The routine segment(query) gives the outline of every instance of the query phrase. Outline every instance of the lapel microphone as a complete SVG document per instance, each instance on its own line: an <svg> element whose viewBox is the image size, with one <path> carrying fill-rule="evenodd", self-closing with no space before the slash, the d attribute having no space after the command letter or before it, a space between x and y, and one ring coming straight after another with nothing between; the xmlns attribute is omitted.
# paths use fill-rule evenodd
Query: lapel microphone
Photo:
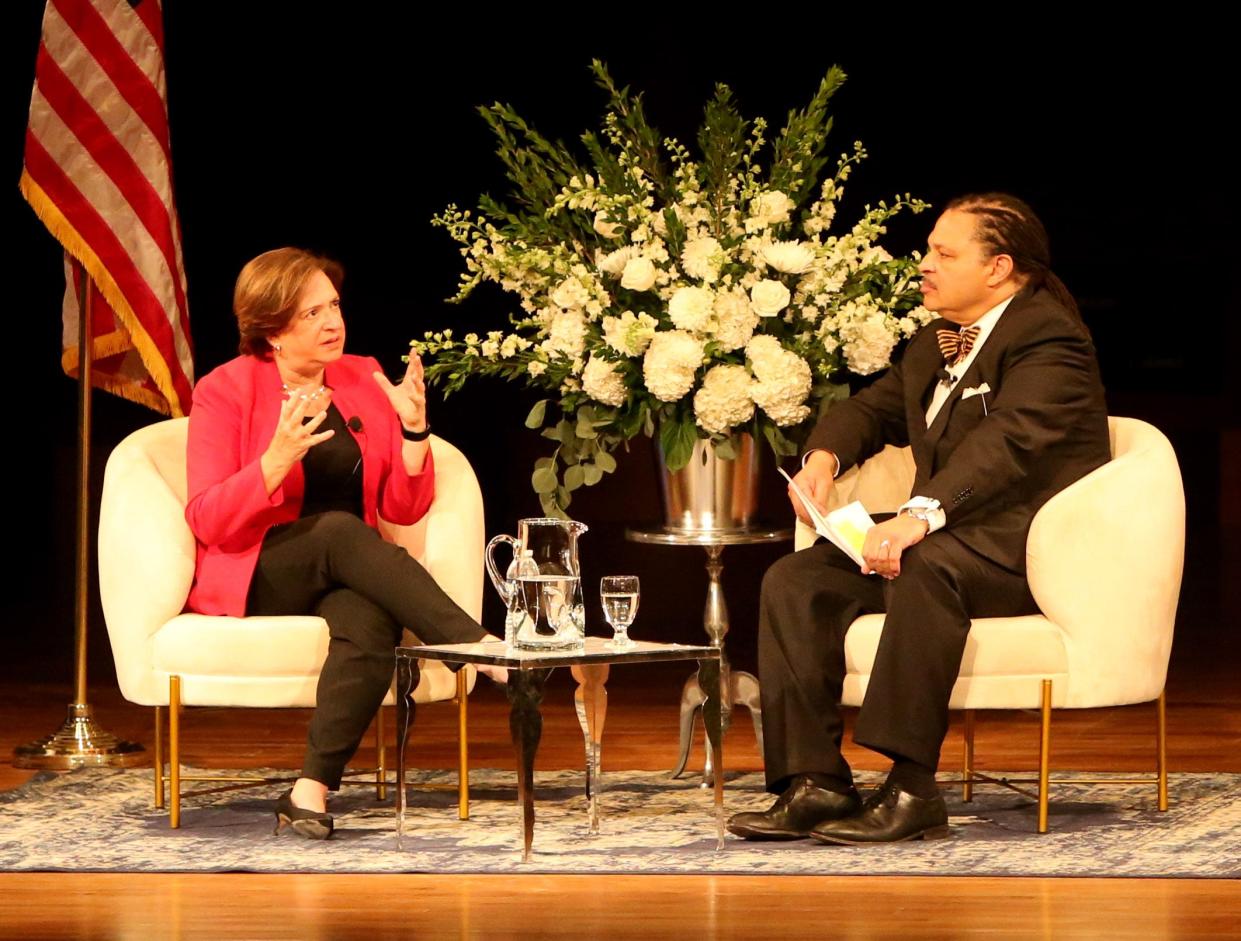
<svg viewBox="0 0 1241 941"><path fill-rule="evenodd" d="M353 433L358 434L363 433L363 422L359 416L355 415L347 420L346 425ZM361 466L362 462L362 456L360 456L350 475L350 480L355 475Z"/></svg>

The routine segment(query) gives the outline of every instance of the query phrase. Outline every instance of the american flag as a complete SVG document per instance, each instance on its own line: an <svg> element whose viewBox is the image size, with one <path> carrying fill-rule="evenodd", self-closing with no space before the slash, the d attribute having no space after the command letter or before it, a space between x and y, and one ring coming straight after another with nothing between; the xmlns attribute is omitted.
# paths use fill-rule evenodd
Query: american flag
<svg viewBox="0 0 1241 941"><path fill-rule="evenodd" d="M94 384L165 413L185 415L190 407L193 367L180 228L173 196L164 70L162 8L158 0L49 0L45 9L19 189L67 254L62 363L71 376L78 372L79 285L89 275Z"/></svg>

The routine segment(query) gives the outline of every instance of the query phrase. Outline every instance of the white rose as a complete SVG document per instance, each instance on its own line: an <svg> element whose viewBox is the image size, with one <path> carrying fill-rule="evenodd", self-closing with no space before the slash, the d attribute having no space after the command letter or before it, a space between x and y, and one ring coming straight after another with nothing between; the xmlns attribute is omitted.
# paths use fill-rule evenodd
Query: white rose
<svg viewBox="0 0 1241 941"><path fill-rule="evenodd" d="M609 221L607 217L607 212L601 210L596 213L594 220L594 230L605 239L616 239L623 231L623 226Z"/></svg>
<svg viewBox="0 0 1241 941"><path fill-rule="evenodd" d="M766 264L780 272L792 274L803 274L815 263L815 252L811 246L795 241L784 241L765 244L759 252Z"/></svg>
<svg viewBox="0 0 1241 941"><path fill-rule="evenodd" d="M691 287L682 287L674 293L669 303L669 315L674 325L681 329L700 333L705 331L710 327L714 304L714 294L709 288Z"/></svg>
<svg viewBox="0 0 1241 941"><path fill-rule="evenodd" d="M719 278L719 270L723 260L723 252L720 243L711 236L687 241L681 255L683 269L689 276L711 283Z"/></svg>
<svg viewBox="0 0 1241 941"><path fill-rule="evenodd" d="M795 208L795 204L785 193L778 191L770 191L760 194L751 204L751 216L746 221L745 227L748 232L757 231L772 225L786 223L789 219L791 210Z"/></svg>
<svg viewBox="0 0 1241 941"><path fill-rule="evenodd" d="M623 378L611 362L591 356L584 369L582 375L582 386L587 395L599 402L614 407L622 405L626 399L628 391Z"/></svg>
<svg viewBox="0 0 1241 941"><path fill-rule="evenodd" d="M747 421L753 416L755 407L750 391L753 382L747 368L737 365L718 365L708 371L700 388L694 397L695 422L705 430L712 433L726 434L737 425Z"/></svg>
<svg viewBox="0 0 1241 941"><path fill-rule="evenodd" d="M791 295L788 288L781 282L769 279L764 279L755 284L750 293L751 302L754 312L763 317L777 316L791 301Z"/></svg>
<svg viewBox="0 0 1241 941"><path fill-rule="evenodd" d="M621 279L621 286L627 289L635 291L648 291L655 283L657 272L655 266L649 259L641 256L632 257L626 262Z"/></svg>

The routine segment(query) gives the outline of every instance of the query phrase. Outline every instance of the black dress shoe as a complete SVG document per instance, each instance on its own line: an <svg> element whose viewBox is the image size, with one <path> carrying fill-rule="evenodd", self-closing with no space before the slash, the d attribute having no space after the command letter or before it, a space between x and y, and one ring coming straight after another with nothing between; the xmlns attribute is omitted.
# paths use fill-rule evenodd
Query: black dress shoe
<svg viewBox="0 0 1241 941"><path fill-rule="evenodd" d="M793 840L805 838L816 824L855 814L861 807L861 800L855 788L844 794L818 787L807 776L799 775L767 811L737 813L728 820L727 829L734 834L750 840Z"/></svg>
<svg viewBox="0 0 1241 941"><path fill-rule="evenodd" d="M846 818L826 821L812 828L810 835L815 840L829 844L858 845L912 840L946 838L949 834L946 806L942 796L922 798L906 792L898 785L890 781L869 797L858 813Z"/></svg>
<svg viewBox="0 0 1241 941"><path fill-rule="evenodd" d="M275 810L276 824L274 833L278 835L285 826L289 826L297 834L309 839L324 840L333 835L334 823L332 816L324 812L319 812L298 807L292 803L291 789L278 799Z"/></svg>

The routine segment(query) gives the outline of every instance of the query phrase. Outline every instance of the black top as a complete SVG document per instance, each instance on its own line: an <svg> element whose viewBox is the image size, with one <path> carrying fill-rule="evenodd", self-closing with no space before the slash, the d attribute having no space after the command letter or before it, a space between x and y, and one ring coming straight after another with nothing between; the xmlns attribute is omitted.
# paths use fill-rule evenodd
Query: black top
<svg viewBox="0 0 1241 941"><path fill-rule="evenodd" d="M334 510L347 512L362 518L362 452L335 404L329 404L326 417L315 433L331 429L336 432L331 438L312 447L302 459L305 483L301 517Z"/></svg>

